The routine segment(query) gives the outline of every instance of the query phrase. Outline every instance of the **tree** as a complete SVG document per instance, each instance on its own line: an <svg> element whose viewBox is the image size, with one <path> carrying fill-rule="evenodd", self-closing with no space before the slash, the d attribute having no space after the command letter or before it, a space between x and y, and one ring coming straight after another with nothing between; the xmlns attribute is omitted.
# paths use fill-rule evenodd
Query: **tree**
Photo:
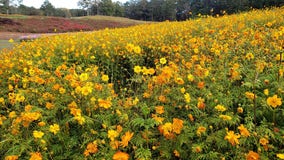
<svg viewBox="0 0 284 160"><path fill-rule="evenodd" d="M9 11L10 7L15 7L19 6L22 2L24 0L0 0L0 5L3 10L6 10L6 13L9 14Z"/></svg>
<svg viewBox="0 0 284 160"><path fill-rule="evenodd" d="M40 10L42 10L43 11L45 16L50 16L54 15L55 9L55 7L47 0L45 0L43 4L41 5Z"/></svg>
<svg viewBox="0 0 284 160"><path fill-rule="evenodd" d="M99 10L100 14L104 15L111 16L114 14L114 8L115 10L114 5L112 2L112 0L101 0L99 4Z"/></svg>
<svg viewBox="0 0 284 160"><path fill-rule="evenodd" d="M78 1L78 6L82 7L83 9L87 10L87 15L98 14L99 14L99 5L100 1L98 0L82 0Z"/></svg>

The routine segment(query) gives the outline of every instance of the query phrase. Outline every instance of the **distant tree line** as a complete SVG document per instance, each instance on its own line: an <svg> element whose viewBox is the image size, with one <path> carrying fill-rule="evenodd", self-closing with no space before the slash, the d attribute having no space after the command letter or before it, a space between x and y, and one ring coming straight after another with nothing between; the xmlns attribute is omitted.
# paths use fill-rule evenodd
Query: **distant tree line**
<svg viewBox="0 0 284 160"><path fill-rule="evenodd" d="M78 5L83 9L68 9L56 8L47 0L41 5L40 10L33 7L28 7L21 4L23 0L0 0L0 13L6 13L11 14L15 13L29 15L41 15L50 16L71 17L91 15L100 15L117 16L140 20L153 21L178 20L184 20L189 18L193 18L199 15L211 15L213 16L227 14L231 14L235 13L249 10L253 8L259 9L274 6L279 7L284 5L284 0L130 0L123 4L120 2L114 2L111 0L79 0Z"/></svg>

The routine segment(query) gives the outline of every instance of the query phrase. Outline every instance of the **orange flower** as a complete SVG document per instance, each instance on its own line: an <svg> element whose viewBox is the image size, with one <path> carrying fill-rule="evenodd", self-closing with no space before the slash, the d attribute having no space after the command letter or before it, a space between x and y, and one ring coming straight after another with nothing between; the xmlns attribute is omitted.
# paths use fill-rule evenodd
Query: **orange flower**
<svg viewBox="0 0 284 160"><path fill-rule="evenodd" d="M122 140L121 143L122 148L123 147L127 147L128 146L128 142L130 141L134 134L135 133L131 132L128 131L124 134L126 135L123 135L121 139Z"/></svg>
<svg viewBox="0 0 284 160"><path fill-rule="evenodd" d="M281 106L282 104L281 98L278 98L277 95L272 96L274 97L268 97L267 99L267 103L268 105L273 107L274 108L278 107L276 106Z"/></svg>
<svg viewBox="0 0 284 160"><path fill-rule="evenodd" d="M183 120L177 118L173 118L173 122L172 127L174 133L179 134L180 134L183 127Z"/></svg>
<svg viewBox="0 0 284 160"><path fill-rule="evenodd" d="M201 81L203 82L198 82L197 86L199 89L203 89L205 86L205 82Z"/></svg>
<svg viewBox="0 0 284 160"><path fill-rule="evenodd" d="M227 133L227 134L224 139L227 140L234 146L237 144L239 144L238 138L240 138L240 135L234 133L234 131L230 131L228 132Z"/></svg>
<svg viewBox="0 0 284 160"><path fill-rule="evenodd" d="M33 152L29 154L31 155L31 156L29 160L42 160L42 156L40 152Z"/></svg>
<svg viewBox="0 0 284 160"><path fill-rule="evenodd" d="M260 138L259 143L264 146L265 146L270 142L265 138Z"/></svg>
<svg viewBox="0 0 284 160"><path fill-rule="evenodd" d="M198 136L201 136L202 133L206 132L206 128L207 127L202 126L198 127L198 128L196 132Z"/></svg>
<svg viewBox="0 0 284 160"><path fill-rule="evenodd" d="M10 155L12 156L7 156L6 155L5 160L18 160L19 157L15 155Z"/></svg>
<svg viewBox="0 0 284 160"><path fill-rule="evenodd" d="M118 151L113 155L112 159L115 160L128 160L129 159L129 155L126 153L124 152Z"/></svg>
<svg viewBox="0 0 284 160"><path fill-rule="evenodd" d="M93 154L98 152L98 150L97 145L95 140L94 142L88 143L86 150L84 151L84 155L87 156L89 156L91 152L91 154Z"/></svg>
<svg viewBox="0 0 284 160"><path fill-rule="evenodd" d="M157 114L163 114L164 112L164 106L156 106L155 109Z"/></svg>
<svg viewBox="0 0 284 160"><path fill-rule="evenodd" d="M250 150L246 157L246 160L259 160L260 158L258 153L251 151Z"/></svg>
<svg viewBox="0 0 284 160"><path fill-rule="evenodd" d="M104 108L107 109L111 107L112 106L112 102L108 100L98 99L99 106Z"/></svg>
<svg viewBox="0 0 284 160"><path fill-rule="evenodd" d="M249 131L242 125L244 124L241 124L238 128L242 136L247 137L251 136L250 135Z"/></svg>
<svg viewBox="0 0 284 160"><path fill-rule="evenodd" d="M162 101L164 104L167 100L165 96L164 95L160 95L158 98L161 103Z"/></svg>

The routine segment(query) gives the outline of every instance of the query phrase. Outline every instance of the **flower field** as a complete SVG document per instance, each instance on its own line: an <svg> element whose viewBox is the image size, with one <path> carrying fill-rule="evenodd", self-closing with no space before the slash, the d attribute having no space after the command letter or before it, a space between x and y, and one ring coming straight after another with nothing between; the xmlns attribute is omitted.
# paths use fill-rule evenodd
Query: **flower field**
<svg viewBox="0 0 284 160"><path fill-rule="evenodd" d="M10 160L21 159L77 159L107 159L120 160L135 159L139 160L158 159L194 159L198 160L223 159L249 160L268 159L284 159L284 55L284 7L268 10L256 10L241 14L219 17L203 17L183 22L166 22L140 25L122 29L108 29L92 32L55 35L17 44L12 50L3 50L0 54L0 154L0 159Z"/></svg>

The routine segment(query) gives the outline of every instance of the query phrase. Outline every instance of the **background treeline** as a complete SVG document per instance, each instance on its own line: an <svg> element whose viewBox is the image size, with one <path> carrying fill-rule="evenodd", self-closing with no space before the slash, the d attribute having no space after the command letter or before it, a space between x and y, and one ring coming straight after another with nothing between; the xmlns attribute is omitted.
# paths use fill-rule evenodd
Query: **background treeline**
<svg viewBox="0 0 284 160"><path fill-rule="evenodd" d="M68 17L73 17L91 15L101 15L118 16L125 17L133 19L149 21L181 20L184 20L189 18L193 18L199 15L210 15L214 16L218 15L229 14L245 11L255 8L258 9L275 6L279 7L284 5L284 0L132 0L128 1L124 4L120 2L114 2L111 0L78 0L78 6L82 9L68 9L56 8L47 0L43 3L39 9L32 7L28 7L21 4L22 0L0 0L0 12L10 14L39 15L51 16Z"/></svg>

